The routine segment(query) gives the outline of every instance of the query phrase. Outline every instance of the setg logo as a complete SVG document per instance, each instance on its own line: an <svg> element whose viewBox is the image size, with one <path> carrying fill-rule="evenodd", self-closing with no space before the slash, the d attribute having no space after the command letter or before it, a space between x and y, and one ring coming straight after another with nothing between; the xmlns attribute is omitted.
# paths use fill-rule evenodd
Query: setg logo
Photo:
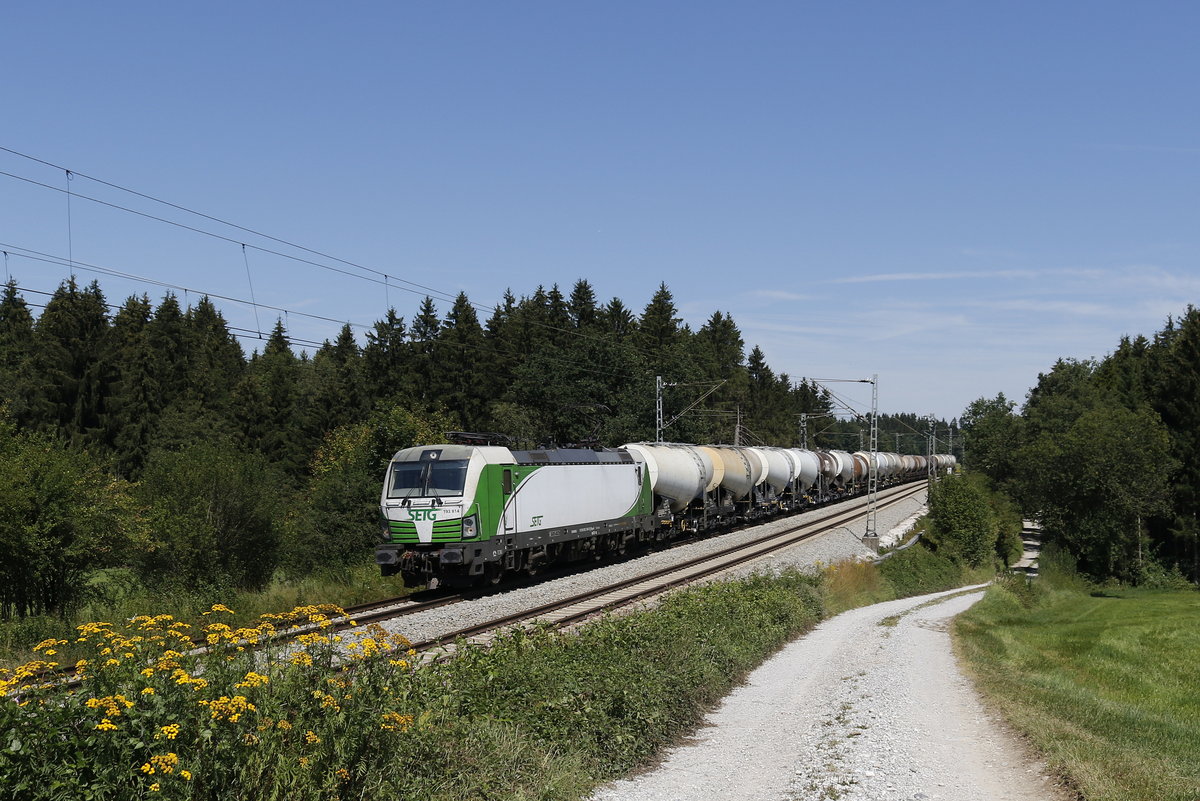
<svg viewBox="0 0 1200 801"><path fill-rule="evenodd" d="M410 520L414 522L431 522L437 520L437 510L432 507L427 509L409 509Z"/></svg>
<svg viewBox="0 0 1200 801"><path fill-rule="evenodd" d="M536 515L531 518L531 527L538 527L542 525L543 515Z"/></svg>

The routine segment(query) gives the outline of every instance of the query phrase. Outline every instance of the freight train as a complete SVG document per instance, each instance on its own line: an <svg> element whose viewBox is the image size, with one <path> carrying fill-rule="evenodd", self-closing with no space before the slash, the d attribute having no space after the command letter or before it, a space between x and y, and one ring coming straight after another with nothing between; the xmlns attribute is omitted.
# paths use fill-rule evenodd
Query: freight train
<svg viewBox="0 0 1200 801"><path fill-rule="evenodd" d="M508 574L532 575L555 563L620 556L630 548L799 510L866 491L871 453L762 447L633 442L616 449L568 449L512 450L501 446L450 444L412 447L397 452L389 463L380 501L384 540L376 547L376 561L384 575L401 574L407 586L437 583L452 587L499 582ZM946 454L928 457L876 452L876 474L880 487L954 468L955 458Z"/></svg>

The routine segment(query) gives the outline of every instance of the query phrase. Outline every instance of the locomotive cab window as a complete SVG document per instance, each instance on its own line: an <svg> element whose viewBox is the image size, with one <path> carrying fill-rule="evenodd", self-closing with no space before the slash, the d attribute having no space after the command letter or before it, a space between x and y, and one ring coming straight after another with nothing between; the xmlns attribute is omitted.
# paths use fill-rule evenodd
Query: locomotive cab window
<svg viewBox="0 0 1200 801"><path fill-rule="evenodd" d="M456 460L409 462L392 462L388 498L397 498L462 496L464 488L469 460Z"/></svg>

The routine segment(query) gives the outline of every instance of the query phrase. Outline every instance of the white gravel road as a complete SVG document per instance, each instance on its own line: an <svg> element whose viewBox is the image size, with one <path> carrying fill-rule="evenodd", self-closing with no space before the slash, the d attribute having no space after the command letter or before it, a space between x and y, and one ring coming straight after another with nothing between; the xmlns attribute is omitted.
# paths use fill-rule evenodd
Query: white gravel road
<svg viewBox="0 0 1200 801"><path fill-rule="evenodd" d="M950 801L1045 801L1061 798L1043 765L1029 758L1022 745L985 710L955 662L948 632L949 620L981 597L980 591L964 595L941 593L864 607L832 618L770 659L708 716L705 726L689 741L668 752L659 766L638 776L608 784L595 793L592 801L681 801L705 799L769 801L943 799ZM882 618L902 614L896 626L880 626Z"/></svg>

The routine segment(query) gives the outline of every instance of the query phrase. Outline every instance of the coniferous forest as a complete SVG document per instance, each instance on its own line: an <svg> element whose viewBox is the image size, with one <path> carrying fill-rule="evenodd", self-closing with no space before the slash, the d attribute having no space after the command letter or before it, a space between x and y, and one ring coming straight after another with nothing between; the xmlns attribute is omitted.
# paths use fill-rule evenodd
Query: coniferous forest
<svg viewBox="0 0 1200 801"><path fill-rule="evenodd" d="M517 299L511 292L485 318L463 293L444 309L427 296L409 320L392 310L358 341L349 325L312 353L296 351L282 322L247 352L208 297L185 307L170 293L155 303L145 294L111 306L97 283L64 282L38 312L10 280L0 297L0 604L3 618L67 613L86 600L97 571L121 567L146 588L165 593L262 587L275 578L370 561L376 535L379 486L386 461L400 447L443 440L449 431L499 432L515 446L567 445L608 446L654 438L656 375L673 384L663 396L668 421L718 382L725 382L664 433L673 441L798 444L800 414L811 415L809 446L857 449L862 444L863 421L837 418L836 403L822 387L773 371L757 346L748 351L735 320L718 310L696 331L683 323L664 284L638 312L617 298L601 303L587 280L577 281L567 296L556 285ZM881 447L923 454L925 423L913 414L881 417Z"/></svg>

